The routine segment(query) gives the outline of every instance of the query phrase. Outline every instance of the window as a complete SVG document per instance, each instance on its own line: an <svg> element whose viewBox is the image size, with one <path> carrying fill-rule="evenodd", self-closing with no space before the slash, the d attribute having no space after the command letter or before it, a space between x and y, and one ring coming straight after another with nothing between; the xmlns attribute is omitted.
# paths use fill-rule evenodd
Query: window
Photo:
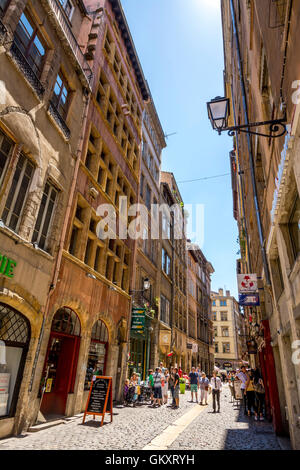
<svg viewBox="0 0 300 470"><path fill-rule="evenodd" d="M32 242L36 242L41 249L47 251L48 247L48 238L52 221L53 214L56 200L58 192L49 181L47 181L43 194L39 212L34 231L33 235Z"/></svg>
<svg viewBox="0 0 300 470"><path fill-rule="evenodd" d="M88 358L87 363L87 368L84 387L85 390L89 390L92 381L93 375L99 375L103 376L106 372L106 364L108 344L108 331L106 325L100 320L98 320L93 327L92 332Z"/></svg>
<svg viewBox="0 0 300 470"><path fill-rule="evenodd" d="M169 325L170 323L170 303L162 294L161 296L161 321Z"/></svg>
<svg viewBox="0 0 300 470"><path fill-rule="evenodd" d="M8 164L9 158L11 154L13 147L13 142L9 139L0 131L0 184L1 182Z"/></svg>
<svg viewBox="0 0 300 470"><path fill-rule="evenodd" d="M300 250L300 199L298 195L297 196L293 206L288 224L288 227L291 244L294 260L296 260L299 254Z"/></svg>
<svg viewBox="0 0 300 470"><path fill-rule="evenodd" d="M26 318L12 308L5 304L0 303L0 368L1 384L0 417L8 416L13 417L15 412L20 390L21 378L22 377L30 339L30 325Z"/></svg>
<svg viewBox="0 0 300 470"><path fill-rule="evenodd" d="M14 174L11 186L2 216L4 223L10 228L15 231L17 231L19 227L23 210L25 205L27 194L34 170L34 166L25 155L21 154Z"/></svg>
<svg viewBox="0 0 300 470"><path fill-rule="evenodd" d="M230 343L223 343L223 353L230 353Z"/></svg>
<svg viewBox="0 0 300 470"><path fill-rule="evenodd" d="M213 300L212 303L213 306L216 306L216 300Z"/></svg>
<svg viewBox="0 0 300 470"><path fill-rule="evenodd" d="M0 0L0 17L4 14L8 5L9 1L10 0Z"/></svg>
<svg viewBox="0 0 300 470"><path fill-rule="evenodd" d="M141 174L140 189L140 194L141 198L143 198L144 188L144 176L145 175Z"/></svg>
<svg viewBox="0 0 300 470"><path fill-rule="evenodd" d="M165 249L162 249L162 268L166 275L167 273L168 277L171 273L171 260L167 253Z"/></svg>
<svg viewBox="0 0 300 470"><path fill-rule="evenodd" d="M218 343L215 343L215 353L219 353L219 347Z"/></svg>
<svg viewBox="0 0 300 470"><path fill-rule="evenodd" d="M71 1L69 0L59 0L60 3L66 14L69 19L70 20L73 14L74 8L74 7Z"/></svg>
<svg viewBox="0 0 300 470"><path fill-rule="evenodd" d="M40 78L42 70L46 48L44 41L41 36L39 32L37 27L31 19L27 12L22 14L22 15L16 29L14 39L18 47L28 62L37 77Z"/></svg>
<svg viewBox="0 0 300 470"><path fill-rule="evenodd" d="M227 327L224 328L223 326L222 331L222 337L229 337L229 328Z"/></svg>
<svg viewBox="0 0 300 470"><path fill-rule="evenodd" d="M216 327L214 327L214 337L217 337L218 335L218 328Z"/></svg>
<svg viewBox="0 0 300 470"><path fill-rule="evenodd" d="M217 321L217 314L218 313L214 312L212 314L212 319L213 321Z"/></svg>
<svg viewBox="0 0 300 470"><path fill-rule="evenodd" d="M228 317L227 312L221 312L221 321L228 321Z"/></svg>
<svg viewBox="0 0 300 470"><path fill-rule="evenodd" d="M146 187L146 198L145 202L147 207L150 212L151 209L151 191L149 186L147 184Z"/></svg>
<svg viewBox="0 0 300 470"><path fill-rule="evenodd" d="M69 93L69 88L67 83L65 79L61 73L60 72L57 76L57 77L52 98L52 101L55 106L57 110L63 118L64 119L66 119L68 109Z"/></svg>
<svg viewBox="0 0 300 470"><path fill-rule="evenodd" d="M220 306L227 306L227 301L225 300L220 300Z"/></svg>

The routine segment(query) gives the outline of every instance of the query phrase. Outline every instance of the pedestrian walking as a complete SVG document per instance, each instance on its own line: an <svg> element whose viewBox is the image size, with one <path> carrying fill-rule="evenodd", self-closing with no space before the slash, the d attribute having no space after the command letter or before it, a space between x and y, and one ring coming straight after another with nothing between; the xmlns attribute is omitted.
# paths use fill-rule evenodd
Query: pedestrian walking
<svg viewBox="0 0 300 470"><path fill-rule="evenodd" d="M148 379L148 387L150 387L151 391L150 399L151 401L151 405L153 404L154 398L154 385L153 374L153 370L151 369L149 369L148 374L149 374Z"/></svg>
<svg viewBox="0 0 300 470"><path fill-rule="evenodd" d="M264 421L263 412L265 401L265 388L263 380L261 375L258 369L257 368L254 374L254 379L255 401L255 418L256 422L259 418L260 421Z"/></svg>
<svg viewBox="0 0 300 470"><path fill-rule="evenodd" d="M162 389L163 401L164 404L167 404L168 402L168 390L169 384L168 386L170 376L167 368L165 368L164 375L164 385Z"/></svg>
<svg viewBox="0 0 300 470"><path fill-rule="evenodd" d="M174 409L178 409L179 407L179 396L180 388L179 383L180 377L178 372L178 368L174 368L174 393L175 405L171 407Z"/></svg>
<svg viewBox="0 0 300 470"><path fill-rule="evenodd" d="M170 393L171 391L171 396L172 400L171 407L176 405L174 394L174 382L175 384L174 377L174 369L172 366L170 369L169 382L168 380L169 387Z"/></svg>
<svg viewBox="0 0 300 470"><path fill-rule="evenodd" d="M254 412L255 406L255 395L254 380L253 371L251 371L248 377L248 379L246 383L246 388L247 404L248 416L250 417L252 414L252 408Z"/></svg>
<svg viewBox="0 0 300 470"><path fill-rule="evenodd" d="M222 383L221 379L217 376L217 372L215 371L213 372L213 376L211 379L210 385L212 389L213 401L213 412L216 413L216 404L218 405L218 409L217 411L219 414L220 410L220 395L222 388Z"/></svg>
<svg viewBox="0 0 300 470"><path fill-rule="evenodd" d="M196 403L198 403L198 396L199 380L199 376L197 372L196 371L195 367L192 367L192 369L190 373L189 374L189 379L191 394L191 402L193 402L193 396L195 392L195 395Z"/></svg>
<svg viewBox="0 0 300 470"><path fill-rule="evenodd" d="M246 385L248 378L248 374L245 366L242 366L240 371L236 374L237 378L241 381L241 391L243 395L244 410L244 414L247 415L248 414L247 409L247 400L246 389Z"/></svg>
<svg viewBox="0 0 300 470"><path fill-rule="evenodd" d="M161 406L162 396L162 376L159 371L160 369L157 367L155 372L153 376L154 390L154 398L153 405L151 406L155 407L156 405Z"/></svg>
<svg viewBox="0 0 300 470"><path fill-rule="evenodd" d="M199 379L200 393L200 403L201 407L203 404L203 400L205 400L205 405L208 405L207 401L209 386L209 380L206 375L205 372L202 372L201 378Z"/></svg>

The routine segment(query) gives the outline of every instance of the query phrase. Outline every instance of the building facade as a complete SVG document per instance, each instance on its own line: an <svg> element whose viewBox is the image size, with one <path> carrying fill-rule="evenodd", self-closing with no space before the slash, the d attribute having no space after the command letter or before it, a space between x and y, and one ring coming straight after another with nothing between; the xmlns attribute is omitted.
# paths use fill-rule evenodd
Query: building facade
<svg viewBox="0 0 300 470"><path fill-rule="evenodd" d="M299 319L300 286L299 243L299 159L298 155L299 137L299 83L300 63L297 51L300 9L299 2L239 1L223 0L222 5L225 57L225 77L226 95L231 99L231 123L237 123L265 121L287 117L288 131L286 135L275 139L257 136L236 135L232 154L234 190L234 205L240 233L241 261L238 266L238 272L244 273L251 272L256 273L259 281L260 307L252 310L247 309L246 313L249 329L255 321L262 329L256 337L258 352L253 363L261 367L265 381L268 385L266 397L269 415L278 434L289 433L294 449L300 449L300 365L293 359L300 336ZM261 133L268 134L266 126Z"/></svg>
<svg viewBox="0 0 300 470"><path fill-rule="evenodd" d="M19 433L34 421L38 409L40 376L37 366L43 329L57 271L57 259L62 248L65 223L77 164L81 156L82 129L92 77L92 73L77 42L86 11L82 2L72 2L72 9L67 11L55 1L21 1L7 0L0 3L0 223L1 265L0 274L0 343L1 351L0 376L2 392L0 402L0 437ZM72 22L72 32L68 22Z"/></svg>
<svg viewBox="0 0 300 470"><path fill-rule="evenodd" d="M211 275L214 271L212 265L207 261L199 247L196 245L192 245L188 240L188 336L187 340L188 362L188 369L191 370L191 367L198 367L210 377L214 369L213 331L210 293Z"/></svg>
<svg viewBox="0 0 300 470"><path fill-rule="evenodd" d="M240 369L242 365L247 363L247 361L243 361L242 357L246 349L245 325L244 318L240 310L239 304L234 297L230 295L230 291L226 291L225 296L222 288L217 292L211 292L212 308L212 314L215 354L215 366L222 370L233 370Z"/></svg>

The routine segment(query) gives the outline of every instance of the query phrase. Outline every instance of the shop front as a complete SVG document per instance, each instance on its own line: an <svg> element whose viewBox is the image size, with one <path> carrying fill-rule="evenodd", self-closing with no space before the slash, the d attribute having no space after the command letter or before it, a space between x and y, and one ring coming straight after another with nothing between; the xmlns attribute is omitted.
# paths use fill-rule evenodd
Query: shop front
<svg viewBox="0 0 300 470"><path fill-rule="evenodd" d="M0 420L7 418L12 418L15 416L24 369L30 341L31 334L30 323L22 314L4 303L0 303Z"/></svg>
<svg viewBox="0 0 300 470"><path fill-rule="evenodd" d="M130 349L128 361L128 374L130 378L133 373L138 373L141 380L146 380L148 372L150 360L151 327L151 318L147 316L144 308L133 308L132 313L130 340Z"/></svg>
<svg viewBox="0 0 300 470"><path fill-rule="evenodd" d="M41 411L45 416L54 415L65 415L67 400L69 393L74 393L74 386L76 375L81 332L81 327L79 319L75 312L65 307L58 310L53 318L43 373L43 378L41 384Z"/></svg>

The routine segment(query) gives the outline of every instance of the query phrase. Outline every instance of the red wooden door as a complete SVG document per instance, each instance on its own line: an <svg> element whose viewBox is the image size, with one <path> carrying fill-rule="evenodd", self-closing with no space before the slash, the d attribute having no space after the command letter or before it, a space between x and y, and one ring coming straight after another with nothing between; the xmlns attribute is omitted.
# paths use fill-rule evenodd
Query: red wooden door
<svg viewBox="0 0 300 470"><path fill-rule="evenodd" d="M76 337L68 336L57 333L51 333L46 361L45 364L45 372L49 366L49 370L50 390L47 391L47 386L43 398L41 408L42 413L46 415L52 414L59 415L64 415L66 406L67 398L75 379L80 338Z"/></svg>

